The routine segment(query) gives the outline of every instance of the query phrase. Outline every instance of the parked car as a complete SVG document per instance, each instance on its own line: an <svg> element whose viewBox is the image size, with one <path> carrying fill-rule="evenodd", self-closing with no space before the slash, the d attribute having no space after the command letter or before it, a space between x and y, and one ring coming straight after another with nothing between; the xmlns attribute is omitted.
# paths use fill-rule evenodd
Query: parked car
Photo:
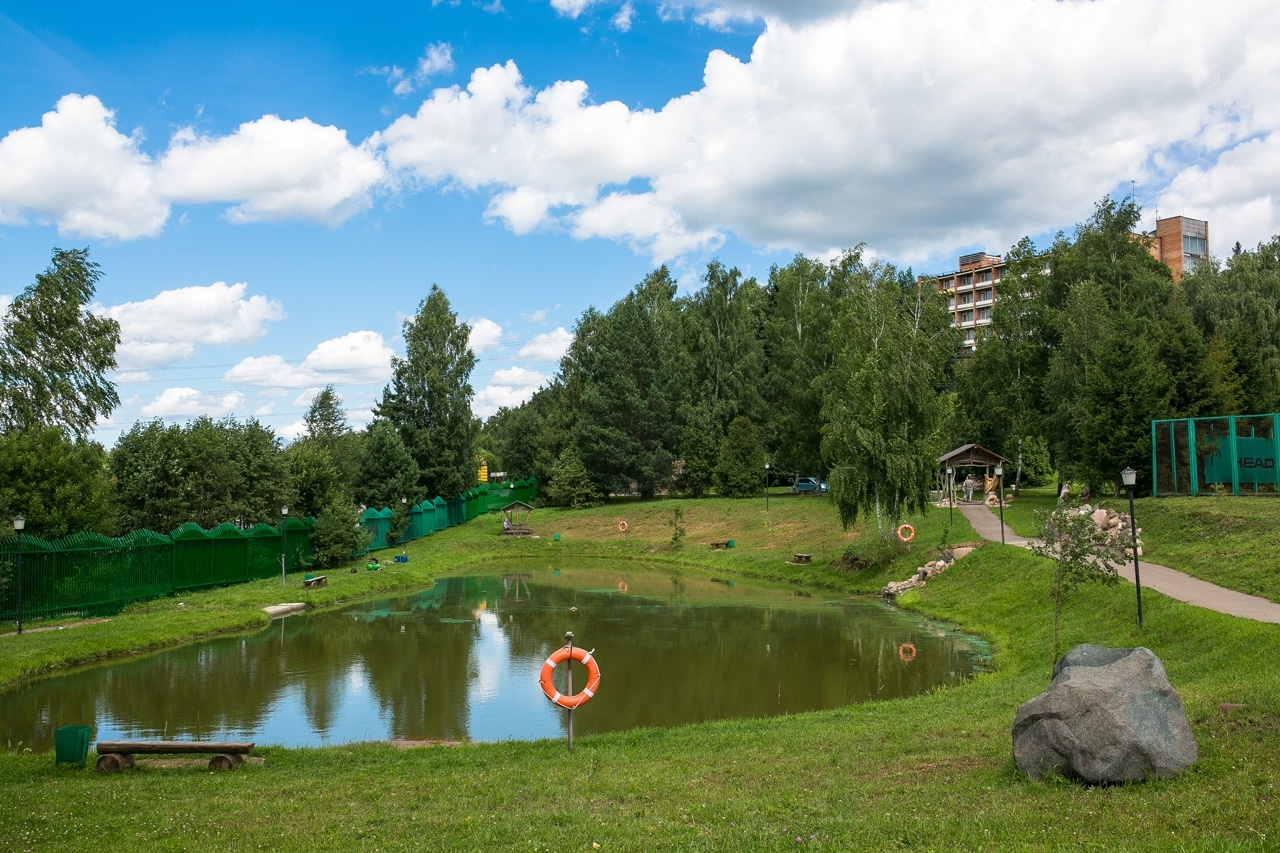
<svg viewBox="0 0 1280 853"><path fill-rule="evenodd" d="M797 479L793 487L793 491L798 494L803 493L825 494L828 490L827 483L812 477L803 477Z"/></svg>

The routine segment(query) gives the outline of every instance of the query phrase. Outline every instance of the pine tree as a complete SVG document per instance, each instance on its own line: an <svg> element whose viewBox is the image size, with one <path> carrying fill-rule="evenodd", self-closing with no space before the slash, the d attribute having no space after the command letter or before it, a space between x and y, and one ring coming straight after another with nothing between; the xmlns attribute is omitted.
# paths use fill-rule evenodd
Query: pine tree
<svg viewBox="0 0 1280 853"><path fill-rule="evenodd" d="M764 471L764 452L755 426L744 416L739 416L730 423L719 453L719 458L715 471L715 481L719 494L724 497L739 498L755 496L762 492Z"/></svg>

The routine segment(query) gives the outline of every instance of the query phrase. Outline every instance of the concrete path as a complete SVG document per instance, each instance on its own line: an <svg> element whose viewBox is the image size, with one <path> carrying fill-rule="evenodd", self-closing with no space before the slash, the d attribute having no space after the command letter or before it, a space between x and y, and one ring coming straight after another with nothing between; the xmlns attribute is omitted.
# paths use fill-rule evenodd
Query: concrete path
<svg viewBox="0 0 1280 853"><path fill-rule="evenodd" d="M1280 605L1266 599L1223 588L1167 567L1139 560L1141 582L1144 588L1149 588L1180 601L1226 614L1280 625ZM1000 521L997 514L983 504L966 504L957 506L980 537L989 541L1000 542ZM1005 543L1026 548L1030 542L1016 534L1005 524ZM1134 579L1134 567L1131 560L1119 568L1119 575L1132 583Z"/></svg>

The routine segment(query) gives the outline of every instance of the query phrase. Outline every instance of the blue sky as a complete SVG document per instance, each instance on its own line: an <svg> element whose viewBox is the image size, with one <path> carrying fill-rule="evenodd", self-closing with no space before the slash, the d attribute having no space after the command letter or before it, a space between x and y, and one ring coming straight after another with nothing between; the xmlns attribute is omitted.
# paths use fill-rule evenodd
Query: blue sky
<svg viewBox="0 0 1280 853"><path fill-rule="evenodd" d="M1087 216L1094 201L1136 183L1147 213L1208 218L1215 253L1280 233L1280 15L1271 4L1241 1L1209 14L1190 0L1084 3L796 0L506 0L445 2L363 7L308 5L34 4L0 3L0 308L47 265L52 246L87 246L105 271L98 310L122 320L121 408L97 433L108 446L139 417L255 416L289 438L314 390L334 381L359 425L384 384L401 323L435 282L475 329L477 414L524 399L551 374L576 317L589 305L608 306L663 261L689 289L712 256L761 277L799 251L820 256L864 241L874 253L922 272L948 270L965 250L1002 251L1024 233L1040 239Z"/></svg>

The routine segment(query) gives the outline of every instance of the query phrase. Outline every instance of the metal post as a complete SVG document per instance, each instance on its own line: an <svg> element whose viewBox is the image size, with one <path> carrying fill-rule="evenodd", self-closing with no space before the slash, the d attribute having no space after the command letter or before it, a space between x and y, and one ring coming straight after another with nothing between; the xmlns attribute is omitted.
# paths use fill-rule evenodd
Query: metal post
<svg viewBox="0 0 1280 853"><path fill-rule="evenodd" d="M567 677L566 696L573 696L572 667L573 658L572 654L573 642L574 636L572 632L566 632L565 638L570 655L566 663L567 667ZM568 711L567 734L568 748L571 753L573 744L573 710L571 707Z"/></svg>
<svg viewBox="0 0 1280 853"><path fill-rule="evenodd" d="M1002 545L1006 544L1005 539L1005 526L1003 520L1003 463L998 463L995 467L995 473L997 478L998 488L999 512Z"/></svg>
<svg viewBox="0 0 1280 853"><path fill-rule="evenodd" d="M1133 542L1133 550L1135 577L1135 583L1137 598L1137 609L1138 625L1141 629L1143 623L1143 617L1139 568L1138 550L1136 528L1136 520L1134 514L1134 485L1127 485L1130 508L1131 532Z"/></svg>
<svg viewBox="0 0 1280 853"><path fill-rule="evenodd" d="M22 552L21 548L22 534L22 526L15 524L15 529L17 537L17 565L16 569L17 579L17 633L19 636L22 632L22 618L23 614L22 605Z"/></svg>
<svg viewBox="0 0 1280 853"><path fill-rule="evenodd" d="M769 479L770 467L769 463L765 463L766 479L765 495L766 497L766 511L768 511L769 503Z"/></svg>
<svg viewBox="0 0 1280 853"><path fill-rule="evenodd" d="M946 467L948 495L949 499L949 525L954 523L954 469L950 466Z"/></svg>
<svg viewBox="0 0 1280 853"><path fill-rule="evenodd" d="M282 540L282 553L281 557L282 567L282 590L286 589L287 557L287 528L288 506L282 507L282 520L281 524Z"/></svg>

